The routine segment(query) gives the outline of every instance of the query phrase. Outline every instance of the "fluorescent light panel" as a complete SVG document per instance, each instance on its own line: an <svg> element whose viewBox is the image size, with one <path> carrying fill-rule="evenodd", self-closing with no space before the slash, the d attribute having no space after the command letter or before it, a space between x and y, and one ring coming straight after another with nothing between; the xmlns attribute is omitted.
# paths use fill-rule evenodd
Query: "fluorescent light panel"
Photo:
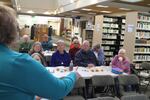
<svg viewBox="0 0 150 100"><path fill-rule="evenodd" d="M51 13L47 11L42 14L44 14L49 15Z"/></svg>
<svg viewBox="0 0 150 100"><path fill-rule="evenodd" d="M28 11L26 12L28 13L35 13L31 10L30 10Z"/></svg>
<svg viewBox="0 0 150 100"><path fill-rule="evenodd" d="M118 8L121 10L130 10L132 9L124 8Z"/></svg>
<svg viewBox="0 0 150 100"><path fill-rule="evenodd" d="M120 1L133 3L139 2L144 0L121 0Z"/></svg>
<svg viewBox="0 0 150 100"><path fill-rule="evenodd" d="M96 5L96 7L108 8L108 6L100 5Z"/></svg>
<svg viewBox="0 0 150 100"><path fill-rule="evenodd" d="M87 11L91 11L92 9L83 8L82 10Z"/></svg>
<svg viewBox="0 0 150 100"><path fill-rule="evenodd" d="M99 11L102 13L111 13L111 11Z"/></svg>
<svg viewBox="0 0 150 100"><path fill-rule="evenodd" d="M81 13L78 11L71 11L74 13Z"/></svg>
<svg viewBox="0 0 150 100"><path fill-rule="evenodd" d="M87 14L96 15L96 13L95 13L89 13Z"/></svg>

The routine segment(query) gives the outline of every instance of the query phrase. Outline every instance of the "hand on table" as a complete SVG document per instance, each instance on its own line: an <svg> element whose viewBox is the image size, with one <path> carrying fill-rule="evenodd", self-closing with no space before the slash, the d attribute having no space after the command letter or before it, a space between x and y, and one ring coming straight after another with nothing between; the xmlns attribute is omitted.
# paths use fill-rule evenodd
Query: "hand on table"
<svg viewBox="0 0 150 100"><path fill-rule="evenodd" d="M78 69L78 65L75 70L76 76L76 80L78 80L81 76L77 71Z"/></svg>
<svg viewBox="0 0 150 100"><path fill-rule="evenodd" d="M93 64L88 64L87 68L88 66L90 68L96 66Z"/></svg>

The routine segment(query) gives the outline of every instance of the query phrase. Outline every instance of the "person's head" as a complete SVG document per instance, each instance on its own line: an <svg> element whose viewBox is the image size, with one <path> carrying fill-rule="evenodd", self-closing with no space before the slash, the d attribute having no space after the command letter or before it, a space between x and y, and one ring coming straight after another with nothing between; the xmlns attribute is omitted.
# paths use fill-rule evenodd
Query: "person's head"
<svg viewBox="0 0 150 100"><path fill-rule="evenodd" d="M76 38L78 41L78 37L74 36L73 38L72 36L71 42L73 42Z"/></svg>
<svg viewBox="0 0 150 100"><path fill-rule="evenodd" d="M124 59L126 51L125 49L120 49L118 53L119 58L120 57L123 57Z"/></svg>
<svg viewBox="0 0 150 100"><path fill-rule="evenodd" d="M45 42L49 41L48 40L48 36L49 35L45 34L42 36L42 40Z"/></svg>
<svg viewBox="0 0 150 100"><path fill-rule="evenodd" d="M29 36L27 35L23 35L23 37L22 37L24 42L28 42L29 40Z"/></svg>
<svg viewBox="0 0 150 100"><path fill-rule="evenodd" d="M10 45L15 40L17 36L18 26L18 24L16 20L16 15L15 11L11 8L7 7L3 5L0 5L0 43L7 44L5 45Z"/></svg>
<svg viewBox="0 0 150 100"><path fill-rule="evenodd" d="M42 46L40 42L35 42L32 46L32 51L35 52L42 52L43 50Z"/></svg>
<svg viewBox="0 0 150 100"><path fill-rule="evenodd" d="M93 48L94 51L99 52L100 48L100 44L96 44Z"/></svg>
<svg viewBox="0 0 150 100"><path fill-rule="evenodd" d="M42 59L40 58L42 58L40 54L38 53L34 53L30 56L33 58L41 63L42 63Z"/></svg>
<svg viewBox="0 0 150 100"><path fill-rule="evenodd" d="M64 52L65 48L65 44L63 40L58 40L57 43L57 50L60 52Z"/></svg>
<svg viewBox="0 0 150 100"><path fill-rule="evenodd" d="M84 40L82 44L82 50L87 51L91 48L90 47L89 41L85 40Z"/></svg>
<svg viewBox="0 0 150 100"><path fill-rule="evenodd" d="M73 43L75 48L78 48L79 46L79 40L78 39L74 39Z"/></svg>

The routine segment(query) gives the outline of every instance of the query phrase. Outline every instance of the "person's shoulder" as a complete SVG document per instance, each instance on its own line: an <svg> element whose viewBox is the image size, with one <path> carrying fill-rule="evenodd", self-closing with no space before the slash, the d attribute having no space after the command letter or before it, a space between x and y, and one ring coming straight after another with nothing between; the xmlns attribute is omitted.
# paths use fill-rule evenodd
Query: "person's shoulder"
<svg viewBox="0 0 150 100"><path fill-rule="evenodd" d="M27 53L21 53L13 51L13 57L17 59L24 59L33 58Z"/></svg>
<svg viewBox="0 0 150 100"><path fill-rule="evenodd" d="M54 56L59 54L58 50L57 52L56 50L52 55Z"/></svg>
<svg viewBox="0 0 150 100"><path fill-rule="evenodd" d="M79 49L79 52L78 50L76 54L82 54L82 49Z"/></svg>

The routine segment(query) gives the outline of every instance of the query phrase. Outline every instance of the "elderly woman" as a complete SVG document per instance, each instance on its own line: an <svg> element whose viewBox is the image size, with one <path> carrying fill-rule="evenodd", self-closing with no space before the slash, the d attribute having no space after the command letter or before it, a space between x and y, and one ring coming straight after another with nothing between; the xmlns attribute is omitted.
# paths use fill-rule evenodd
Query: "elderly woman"
<svg viewBox="0 0 150 100"><path fill-rule="evenodd" d="M41 63L42 65L47 66L45 62L45 59L38 53L34 53L30 56Z"/></svg>
<svg viewBox="0 0 150 100"><path fill-rule="evenodd" d="M31 47L29 54L32 55L34 53L38 53L42 54L43 50L42 46L40 42L36 42L32 45L32 49Z"/></svg>
<svg viewBox="0 0 150 100"><path fill-rule="evenodd" d="M13 51L7 47L14 41L17 36L17 26L16 15L14 11L10 8L0 5L0 66L0 94L0 99L3 100L34 100L35 95L46 98L50 98L53 100L57 100L62 98L70 92L74 85L76 80L79 77L77 72L72 72L67 76L62 79L57 78L55 77L44 68L43 65L34 60L33 59L32 57L27 54L20 53Z"/></svg>
<svg viewBox="0 0 150 100"><path fill-rule="evenodd" d="M118 53L119 54L115 56L112 60L111 64L113 68L116 68L117 67L123 70L124 72L129 74L130 72L130 63L125 55L126 51L125 49L120 49Z"/></svg>
<svg viewBox="0 0 150 100"><path fill-rule="evenodd" d="M63 40L58 40L57 44L57 48L56 52L54 52L52 56L50 65L54 67L57 66L69 66L71 59L69 53L68 54L65 50L65 44Z"/></svg>

